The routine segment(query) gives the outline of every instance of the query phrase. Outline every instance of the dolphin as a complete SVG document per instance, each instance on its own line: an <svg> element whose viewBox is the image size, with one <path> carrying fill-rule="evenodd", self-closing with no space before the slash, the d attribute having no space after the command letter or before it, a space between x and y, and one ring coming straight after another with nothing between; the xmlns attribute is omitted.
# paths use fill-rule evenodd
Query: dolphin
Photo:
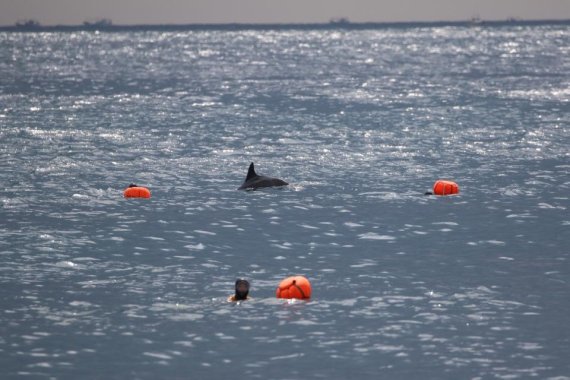
<svg viewBox="0 0 570 380"><path fill-rule="evenodd" d="M258 175L255 171L253 162L249 165L249 169L245 180L238 190L244 190L249 189L254 190L259 188L282 186L288 185L289 184L281 179Z"/></svg>

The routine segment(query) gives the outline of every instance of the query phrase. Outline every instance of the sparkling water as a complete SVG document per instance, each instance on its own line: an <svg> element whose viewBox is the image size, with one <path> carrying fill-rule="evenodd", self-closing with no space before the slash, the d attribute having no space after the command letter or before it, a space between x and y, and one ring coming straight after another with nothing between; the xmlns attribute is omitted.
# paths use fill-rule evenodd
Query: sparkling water
<svg viewBox="0 0 570 380"><path fill-rule="evenodd" d="M570 379L568 316L570 312L570 150L570 24L534 25L525 23L499 26L416 26L322 29L309 28L169 30L14 32L0 32L0 373L2 378L111 379L379 379ZM313 285L312 300L291 302L275 299L276 284L289 275L305 275ZM252 161L258 172L290 182L287 188L237 192ZM250 279L252 300L238 304L225 302L237 277ZM424 196L438 178L458 182L460 195L447 197ZM124 199L123 190L132 182L151 189L152 199Z"/></svg>

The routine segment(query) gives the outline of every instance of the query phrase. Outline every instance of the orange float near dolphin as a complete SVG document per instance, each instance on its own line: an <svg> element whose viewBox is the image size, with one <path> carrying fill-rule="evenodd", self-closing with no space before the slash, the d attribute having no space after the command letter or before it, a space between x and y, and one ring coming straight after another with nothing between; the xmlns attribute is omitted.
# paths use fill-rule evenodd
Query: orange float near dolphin
<svg viewBox="0 0 570 380"><path fill-rule="evenodd" d="M128 188L124 190L124 197L127 198L150 198L151 196L150 190L146 187L138 186L134 184L130 184Z"/></svg>
<svg viewBox="0 0 570 380"><path fill-rule="evenodd" d="M276 297L286 299L299 299L306 300L310 298L312 289L309 281L306 277L302 276L291 276L281 281L276 291Z"/></svg>
<svg viewBox="0 0 570 380"><path fill-rule="evenodd" d="M431 194L442 196L459 194L459 187L455 182L446 180L438 180L434 183L433 188L433 193Z"/></svg>

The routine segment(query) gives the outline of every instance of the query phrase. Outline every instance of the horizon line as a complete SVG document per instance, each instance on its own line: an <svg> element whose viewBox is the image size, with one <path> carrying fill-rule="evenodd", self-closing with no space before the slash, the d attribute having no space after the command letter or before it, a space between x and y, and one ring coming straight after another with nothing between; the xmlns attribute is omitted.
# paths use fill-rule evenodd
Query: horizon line
<svg viewBox="0 0 570 380"><path fill-rule="evenodd" d="M89 30L101 29L106 30L115 30L136 28L159 29L193 28L198 29L203 28L212 29L219 28L224 29L230 27L244 29L250 28L271 29L276 28L317 27L321 28L356 27L390 26L419 25L433 26L442 25L469 25L473 26L484 25L527 24L563 24L570 23L570 19L566 18L554 19L529 19L517 18L495 19L481 19L476 16L470 19L456 20L426 20L404 21L374 21L354 22L344 18L331 19L327 22L228 22L206 23L145 23L123 24L113 24L111 20L104 18L93 22L85 21L80 24L42 24L33 19L22 20L10 25L0 25L0 30L8 30L25 31L58 29Z"/></svg>

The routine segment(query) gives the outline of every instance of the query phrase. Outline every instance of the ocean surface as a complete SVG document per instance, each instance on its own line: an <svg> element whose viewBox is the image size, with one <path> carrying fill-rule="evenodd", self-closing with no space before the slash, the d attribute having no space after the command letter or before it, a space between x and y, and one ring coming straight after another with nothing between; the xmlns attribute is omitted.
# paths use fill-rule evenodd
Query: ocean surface
<svg viewBox="0 0 570 380"><path fill-rule="evenodd" d="M0 32L0 377L4 379L350 379L570 379L570 132L570 24L534 25L521 24L497 26L407 26L378 28L183 30ZM291 302L275 299L276 284L289 275L305 275L313 285L312 300ZM252 161L258 172L289 181L288 188L237 192ZM225 302L239 276L250 279L252 300L238 304ZM461 194L448 197L424 196L438 178L458 182ZM150 188L152 199L124 199L123 190L132 182Z"/></svg>

